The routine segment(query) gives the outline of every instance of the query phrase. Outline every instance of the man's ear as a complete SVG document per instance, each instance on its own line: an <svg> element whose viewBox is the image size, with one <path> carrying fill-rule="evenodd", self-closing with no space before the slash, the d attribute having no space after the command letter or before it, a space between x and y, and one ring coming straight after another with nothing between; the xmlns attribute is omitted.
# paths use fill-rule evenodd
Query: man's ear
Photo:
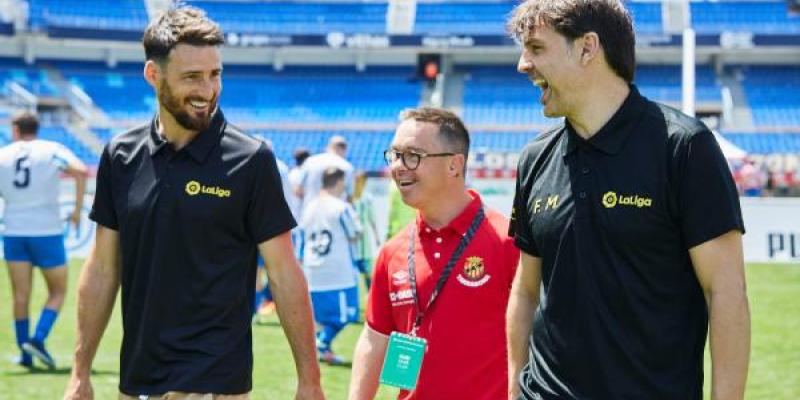
<svg viewBox="0 0 800 400"><path fill-rule="evenodd" d="M581 65L586 66L596 58L602 49L599 37L596 32L589 32L585 34L578 40L575 42L581 47L578 49L581 59Z"/></svg>
<svg viewBox="0 0 800 400"><path fill-rule="evenodd" d="M457 154L452 157L448 167L448 171L451 176L457 177L464 173L464 168L466 160L463 154Z"/></svg>
<svg viewBox="0 0 800 400"><path fill-rule="evenodd" d="M159 64L152 60L147 60L144 66L143 74L145 79L153 88L157 88L157 83L161 80L163 72Z"/></svg>

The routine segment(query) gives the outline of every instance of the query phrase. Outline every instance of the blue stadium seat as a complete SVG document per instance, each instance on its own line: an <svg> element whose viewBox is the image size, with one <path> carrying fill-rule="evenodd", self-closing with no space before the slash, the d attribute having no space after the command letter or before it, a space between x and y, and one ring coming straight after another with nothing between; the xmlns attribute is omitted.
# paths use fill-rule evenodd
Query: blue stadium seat
<svg viewBox="0 0 800 400"><path fill-rule="evenodd" d="M682 96L681 90L682 74L680 65L645 65L639 64L634 81L642 94L654 101L665 103L680 103ZM721 87L718 83L712 66L706 65L698 65L695 70L695 97L697 103L721 103Z"/></svg>
<svg viewBox="0 0 800 400"><path fill-rule="evenodd" d="M35 95L43 97L57 97L61 95L60 91L50 80L46 71L37 66L25 64L21 59L11 58L0 58L0 89L4 86L5 82L12 81L18 84Z"/></svg>
<svg viewBox="0 0 800 400"><path fill-rule="evenodd" d="M292 157L294 149L298 147L305 147L313 154L323 151L329 137L335 134L344 136L349 144L347 157L357 170L376 171L382 170L385 166L383 159L383 151L389 147L393 136L393 132L385 131L294 131L272 130L263 130L250 133L273 141L273 150L277 157L285 162L291 167L294 163Z"/></svg>
<svg viewBox="0 0 800 400"><path fill-rule="evenodd" d="M48 25L55 25L64 27L106 29L115 30L141 31L146 27L148 20L144 0L88 0L74 1L52 0L28 0L29 6L29 24L32 29L45 31Z"/></svg>
<svg viewBox="0 0 800 400"><path fill-rule="evenodd" d="M789 14L786 1L780 0L770 1L691 1L692 24L697 33L701 34L718 33L726 31L740 31L765 34L795 34L800 33L800 16Z"/></svg>
<svg viewBox="0 0 800 400"><path fill-rule="evenodd" d="M753 154L773 154L800 153L800 133L725 133L724 137L747 152Z"/></svg>
<svg viewBox="0 0 800 400"><path fill-rule="evenodd" d="M275 2L249 1L190 0L185 2L205 10L209 16L218 22L223 30L227 32L272 34L325 34L332 31L348 33L385 33L387 3L331 2L297 2L279 1Z"/></svg>
<svg viewBox="0 0 800 400"><path fill-rule="evenodd" d="M542 115L541 106L538 102L539 94L539 89L533 86L524 75L518 73L512 65L506 66L461 66L456 69L465 74L463 105L463 119L468 126L475 124L488 124L538 126L552 124L555 120L549 120Z"/></svg>
<svg viewBox="0 0 800 400"><path fill-rule="evenodd" d="M64 128L59 126L44 126L40 128L38 136L42 139L47 140L54 141L62 144L68 148L80 159L86 164L95 165L99 162L99 157L78 140Z"/></svg>
<svg viewBox="0 0 800 400"><path fill-rule="evenodd" d="M155 109L156 102L152 88L147 84L142 75L142 64L122 64L112 69L100 63L82 62L58 62L58 67L64 77L87 93L99 107L113 119L120 121L145 121L153 116Z"/></svg>
<svg viewBox="0 0 800 400"><path fill-rule="evenodd" d="M399 110L417 105L420 94L420 84L409 80L413 73L412 67L371 67L360 73L351 68L331 67L291 67L279 72L264 68L256 73L241 73L232 68L227 69L221 103L229 118L235 121L283 122L287 123L342 122L395 122Z"/></svg>
<svg viewBox="0 0 800 400"><path fill-rule="evenodd" d="M526 76L517 72L512 65L500 67L496 66L462 66L457 69L466 73L463 103L463 116L467 124L489 124L543 126L554 124L556 120L545 118L542 114L542 108L538 101L541 91L529 82ZM681 66L653 66L645 65L638 67L635 82L644 96L656 101L670 103L679 103L681 99ZM710 66L698 66L696 72L696 97L698 103L721 103L721 88L716 81L715 73Z"/></svg>
<svg viewBox="0 0 800 400"><path fill-rule="evenodd" d="M742 82L746 96L752 112L754 124L758 127L772 127L776 128L795 127L800 127L800 99L797 95L797 89L800 85L800 67L794 66L738 66L733 68L739 71L744 78Z"/></svg>

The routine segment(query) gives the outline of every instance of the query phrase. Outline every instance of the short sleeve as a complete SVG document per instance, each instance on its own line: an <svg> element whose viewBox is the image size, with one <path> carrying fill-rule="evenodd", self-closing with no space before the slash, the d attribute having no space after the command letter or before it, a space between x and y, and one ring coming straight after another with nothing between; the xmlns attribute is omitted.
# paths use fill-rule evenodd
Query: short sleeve
<svg viewBox="0 0 800 400"><path fill-rule="evenodd" d="M345 193L348 197L352 198L354 195L354 172L352 167L350 167L345 169Z"/></svg>
<svg viewBox="0 0 800 400"><path fill-rule="evenodd" d="M115 230L119 229L117 214L114 207L113 191L112 160L110 144L107 144L102 153L97 171L95 196L89 218L102 226Z"/></svg>
<svg viewBox="0 0 800 400"><path fill-rule="evenodd" d="M368 326L377 332L387 335L396 330L392 314L392 306L390 302L389 295L388 262L390 257L387 254L385 246L379 254L374 267L371 285L368 296L365 317Z"/></svg>
<svg viewBox="0 0 800 400"><path fill-rule="evenodd" d="M262 143L259 149L253 157L251 168L255 168L252 195L248 206L246 222L249 233L257 243L261 243L293 228L296 224L283 193L281 178L273 153Z"/></svg>
<svg viewBox="0 0 800 400"><path fill-rule="evenodd" d="M687 145L678 196L680 223L686 247L691 248L717 237L731 230L738 230L744 233L744 227L738 195L732 175L718 143L710 131L706 131L693 136Z"/></svg>
<svg viewBox="0 0 800 400"><path fill-rule="evenodd" d="M519 264L520 254L520 250L516 247L513 239L509 238L503 241L503 247L504 253L506 257L507 262L506 267L508 275L508 284L509 288L510 288L516 274L517 269Z"/></svg>
<svg viewBox="0 0 800 400"><path fill-rule="evenodd" d="M347 237L352 240L357 238L359 233L362 231L362 227L361 227L356 214L352 206L347 203L340 217L340 221Z"/></svg>
<svg viewBox="0 0 800 400"><path fill-rule="evenodd" d="M509 224L508 236L512 237L516 246L521 250L533 256L539 256L539 251L535 244L533 237L531 228L529 224L530 218L528 211L527 201L532 183L527 181L533 177L527 159L528 152L523 152L518 164L515 192Z"/></svg>
<svg viewBox="0 0 800 400"><path fill-rule="evenodd" d="M75 156L73 152L61 144L57 144L52 160L59 170L63 171L70 165L75 165L80 163L79 159Z"/></svg>

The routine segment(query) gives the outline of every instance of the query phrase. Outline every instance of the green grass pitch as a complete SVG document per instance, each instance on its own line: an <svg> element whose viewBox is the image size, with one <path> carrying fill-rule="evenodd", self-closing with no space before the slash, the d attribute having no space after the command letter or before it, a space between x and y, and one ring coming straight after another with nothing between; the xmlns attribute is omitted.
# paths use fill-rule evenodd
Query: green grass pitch
<svg viewBox="0 0 800 400"><path fill-rule="evenodd" d="M747 399L792 400L800 398L800 304L800 265L779 265L753 264L747 266L749 299L751 306L753 339ZM75 290L81 261L72 261L70 267L70 285L64 309L48 341L48 346L60 367L54 371L39 369L31 372L11 364L11 358L17 354L13 332L10 287L7 277L0 278L0 380L0 398L5 400L60 399L67 381L75 337ZM270 318L253 327L255 362L252 399L291 400L296 383L294 367L286 340L276 319ZM93 381L96 399L116 399L119 375L118 355L121 337L121 325L117 306L94 363ZM351 368L323 366L322 373L323 386L329 400L345 400ZM348 326L334 344L335 350L350 360L362 324ZM45 296L45 287L40 275L35 277L31 316L34 324ZM377 399L393 399L397 395L395 390L382 388Z"/></svg>

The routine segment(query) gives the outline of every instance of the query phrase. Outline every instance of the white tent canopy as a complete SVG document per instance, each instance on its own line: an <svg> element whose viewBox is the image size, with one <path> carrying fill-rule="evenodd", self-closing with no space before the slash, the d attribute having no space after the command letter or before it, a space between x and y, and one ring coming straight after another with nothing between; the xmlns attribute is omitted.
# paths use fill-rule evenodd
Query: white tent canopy
<svg viewBox="0 0 800 400"><path fill-rule="evenodd" d="M713 131L714 136L719 144L724 155L726 159L731 160L741 160L747 156L747 152L726 139L722 135L715 131Z"/></svg>

